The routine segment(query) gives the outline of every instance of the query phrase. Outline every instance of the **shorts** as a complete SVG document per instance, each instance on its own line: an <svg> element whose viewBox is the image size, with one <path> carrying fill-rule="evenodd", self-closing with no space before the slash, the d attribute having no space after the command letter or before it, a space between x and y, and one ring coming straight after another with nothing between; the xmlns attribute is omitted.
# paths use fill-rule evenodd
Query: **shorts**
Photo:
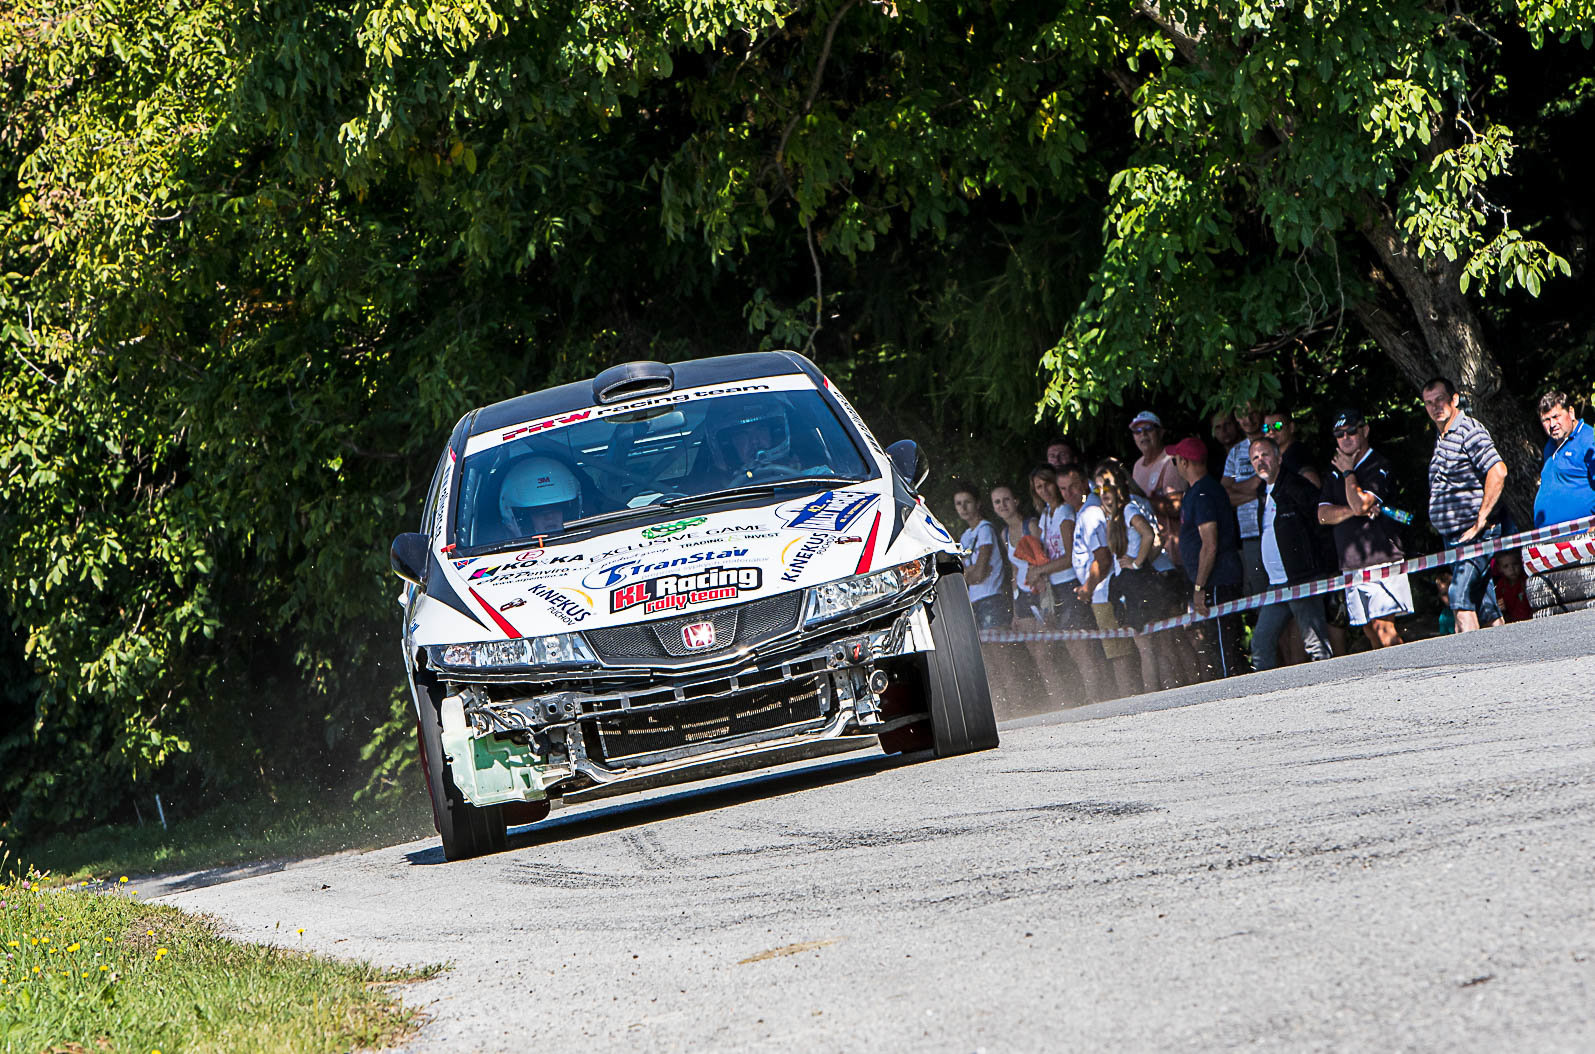
<svg viewBox="0 0 1595 1054"><path fill-rule="evenodd" d="M1128 638L1112 637L1099 640L1105 655L1109 660L1126 657L1132 654L1135 650L1133 641ZM1115 617L1112 604L1108 602L1092 602L1091 608L1096 627L1101 630L1111 630L1120 628Z"/></svg>
<svg viewBox="0 0 1595 1054"><path fill-rule="evenodd" d="M1452 566L1453 578L1449 588L1448 601L1453 611L1476 611L1480 624L1489 625L1501 616L1496 600L1495 591L1488 569L1492 556L1482 555L1458 562ZM1496 523L1472 538L1470 542L1496 539L1502 535L1502 524ZM1464 544L1460 540L1461 531L1441 535L1446 547Z"/></svg>
<svg viewBox="0 0 1595 1054"><path fill-rule="evenodd" d="M972 605L978 629L1005 629L1011 626L1013 612L1011 598L1004 594L1000 593L973 600Z"/></svg>
<svg viewBox="0 0 1595 1054"><path fill-rule="evenodd" d="M1014 620L1023 619L1032 619L1039 625L1045 625L1045 621L1038 597L1033 593L1021 590L1016 592L1013 602L1013 616Z"/></svg>
<svg viewBox="0 0 1595 1054"><path fill-rule="evenodd" d="M1375 619L1386 619L1410 615L1414 610L1409 581L1406 573L1367 582L1358 582L1346 587L1345 598L1350 625L1361 626Z"/></svg>
<svg viewBox="0 0 1595 1054"><path fill-rule="evenodd" d="M1096 627L1089 607L1076 593L1077 582L1072 581L1061 583L1051 583L1055 605L1054 612L1054 628L1066 630L1088 630Z"/></svg>

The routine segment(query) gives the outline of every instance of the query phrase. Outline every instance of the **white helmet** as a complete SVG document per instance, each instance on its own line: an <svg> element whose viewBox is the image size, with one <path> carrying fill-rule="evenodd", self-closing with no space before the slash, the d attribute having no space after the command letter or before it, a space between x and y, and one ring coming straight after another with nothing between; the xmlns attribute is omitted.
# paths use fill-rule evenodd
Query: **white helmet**
<svg viewBox="0 0 1595 1054"><path fill-rule="evenodd" d="M578 482L570 468L553 458L537 456L521 461L510 470L504 482L500 495L499 504L501 515L506 525L519 525L517 512L569 504L573 507L565 510L568 519L572 512L580 516L580 490Z"/></svg>

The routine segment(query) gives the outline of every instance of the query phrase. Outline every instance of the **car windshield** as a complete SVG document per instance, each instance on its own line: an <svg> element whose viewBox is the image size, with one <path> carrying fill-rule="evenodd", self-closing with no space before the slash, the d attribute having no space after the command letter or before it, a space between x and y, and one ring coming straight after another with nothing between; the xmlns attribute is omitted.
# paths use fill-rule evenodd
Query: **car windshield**
<svg viewBox="0 0 1595 1054"><path fill-rule="evenodd" d="M762 485L778 489L784 482L862 480L873 474L847 430L818 390L788 382L783 389L719 395L690 393L650 400L643 408L598 407L473 440L487 445L464 458L454 540L463 549L505 545L647 514L650 506L675 507L724 492L756 493Z"/></svg>

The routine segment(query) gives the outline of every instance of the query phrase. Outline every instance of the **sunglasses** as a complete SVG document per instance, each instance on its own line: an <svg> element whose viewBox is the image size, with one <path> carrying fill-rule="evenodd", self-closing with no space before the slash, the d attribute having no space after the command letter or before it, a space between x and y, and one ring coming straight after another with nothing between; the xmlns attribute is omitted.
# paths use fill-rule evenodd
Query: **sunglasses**
<svg viewBox="0 0 1595 1054"><path fill-rule="evenodd" d="M1333 431L1333 435L1336 440L1356 436L1361 426L1357 426L1349 429L1338 429Z"/></svg>
<svg viewBox="0 0 1595 1054"><path fill-rule="evenodd" d="M1282 432L1286 426L1287 423L1283 421L1278 421L1271 423L1265 423L1262 427L1262 431L1265 435L1271 432Z"/></svg>
<svg viewBox="0 0 1595 1054"><path fill-rule="evenodd" d="M1138 435L1147 434L1158 430L1157 426L1147 425L1134 426L1129 429L1133 434Z"/></svg>

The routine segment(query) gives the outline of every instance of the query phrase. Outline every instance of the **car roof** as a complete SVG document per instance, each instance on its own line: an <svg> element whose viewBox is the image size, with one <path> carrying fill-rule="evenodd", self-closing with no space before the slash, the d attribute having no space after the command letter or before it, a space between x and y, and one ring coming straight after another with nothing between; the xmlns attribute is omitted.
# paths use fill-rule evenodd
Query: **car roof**
<svg viewBox="0 0 1595 1054"><path fill-rule="evenodd" d="M816 366L802 355L787 350L729 355L670 363L674 376L674 389L696 388L705 385L796 373L807 374L819 387L824 381ZM494 403L475 411L470 426L470 435L476 435L513 425L595 405L592 377Z"/></svg>

